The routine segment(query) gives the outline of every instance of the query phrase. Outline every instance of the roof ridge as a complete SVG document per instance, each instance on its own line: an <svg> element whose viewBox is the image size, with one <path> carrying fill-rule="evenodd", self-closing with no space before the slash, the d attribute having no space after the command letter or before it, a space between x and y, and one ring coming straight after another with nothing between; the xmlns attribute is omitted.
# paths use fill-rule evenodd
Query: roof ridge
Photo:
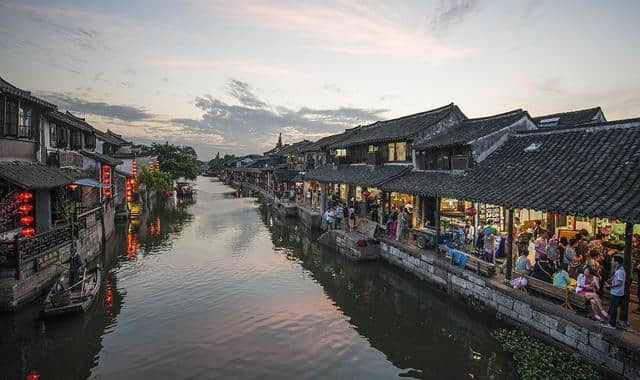
<svg viewBox="0 0 640 380"><path fill-rule="evenodd" d="M391 119L384 120L380 120L370 124L362 126L364 128L373 126L377 124L380 124L393 121L401 120L410 118L420 116L431 113L434 113L445 109L450 107L455 106L454 102L448 103L450 104L433 109L416 113L395 118Z"/></svg>
<svg viewBox="0 0 640 380"><path fill-rule="evenodd" d="M576 113L580 112L584 112L597 110L601 110L601 106L597 106L593 107L571 111L567 111L555 113L532 117L535 119L542 119L547 118L558 117L564 115Z"/></svg>
<svg viewBox="0 0 640 380"><path fill-rule="evenodd" d="M578 124L562 127L540 129L523 131L516 131L513 137L521 137L539 135L551 135L580 132L596 132L613 129L623 129L640 128L640 117L636 118L626 119L588 124Z"/></svg>
<svg viewBox="0 0 640 380"><path fill-rule="evenodd" d="M86 122L86 119L72 114L69 110L66 110L66 115L71 117L77 120L81 121Z"/></svg>
<svg viewBox="0 0 640 380"><path fill-rule="evenodd" d="M462 121L462 123L471 122L489 119L509 115L509 114L522 113L527 112L520 108L498 114L487 116L480 117L476 118L469 118L465 120Z"/></svg>

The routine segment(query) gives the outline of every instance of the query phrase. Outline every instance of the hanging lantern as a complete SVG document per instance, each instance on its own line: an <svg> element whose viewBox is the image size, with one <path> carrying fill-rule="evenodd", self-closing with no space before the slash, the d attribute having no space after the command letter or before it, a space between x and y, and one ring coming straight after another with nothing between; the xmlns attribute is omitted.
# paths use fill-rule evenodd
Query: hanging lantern
<svg viewBox="0 0 640 380"><path fill-rule="evenodd" d="M67 186L69 190L75 191L78 187L78 185L74 183L72 183Z"/></svg>
<svg viewBox="0 0 640 380"><path fill-rule="evenodd" d="M156 160L155 163L155 170L158 171L160 170L160 165L158 160Z"/></svg>
<svg viewBox="0 0 640 380"><path fill-rule="evenodd" d="M102 179L102 182L106 184L103 188L103 196L106 198L111 196L111 188L110 186L111 180L110 178L111 170L110 166L105 164L106 165L102 165L101 169L102 169L101 175Z"/></svg>
<svg viewBox="0 0 640 380"><path fill-rule="evenodd" d="M26 202L30 201L33 197L32 193L28 192L23 192L19 194L18 193L17 200L21 202Z"/></svg>
<svg viewBox="0 0 640 380"><path fill-rule="evenodd" d="M40 376L36 371L31 371L27 376L25 380L40 380L41 377Z"/></svg>
<svg viewBox="0 0 640 380"><path fill-rule="evenodd" d="M32 224L34 219L32 216L27 215L20 217L20 222L23 224L28 225Z"/></svg>
<svg viewBox="0 0 640 380"><path fill-rule="evenodd" d="M31 227L24 227L21 232L22 235L27 237L31 236L35 234L35 229Z"/></svg>
<svg viewBox="0 0 640 380"><path fill-rule="evenodd" d="M33 208L33 206L25 203L19 206L18 209L22 214L26 214L30 212Z"/></svg>

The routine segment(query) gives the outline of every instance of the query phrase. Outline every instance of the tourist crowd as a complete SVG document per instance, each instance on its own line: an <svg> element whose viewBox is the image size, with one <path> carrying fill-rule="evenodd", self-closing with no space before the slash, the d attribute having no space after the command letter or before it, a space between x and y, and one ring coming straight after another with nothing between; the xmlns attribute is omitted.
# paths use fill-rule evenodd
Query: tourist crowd
<svg viewBox="0 0 640 380"><path fill-rule="evenodd" d="M514 254L518 254L515 264L515 273L528 276L553 284L553 286L571 291L586 298L590 305L592 315L595 320L602 322L602 326L608 328L625 327L626 321L617 321L617 312L624 298L626 275L623 266L623 252L624 246L606 242L601 234L591 236L584 230L570 239L563 237L559 239L555 235L549 238L547 231L534 229L533 238L526 247L522 244L515 244ZM632 252L634 260L633 270L636 276L640 276L640 235L634 234ZM511 281L514 287L526 287L526 277L520 277ZM604 290L608 290L608 311L603 307L602 299L606 294ZM522 234L517 232L515 238L522 242ZM634 313L640 313L638 308ZM640 299L640 289L638 295Z"/></svg>

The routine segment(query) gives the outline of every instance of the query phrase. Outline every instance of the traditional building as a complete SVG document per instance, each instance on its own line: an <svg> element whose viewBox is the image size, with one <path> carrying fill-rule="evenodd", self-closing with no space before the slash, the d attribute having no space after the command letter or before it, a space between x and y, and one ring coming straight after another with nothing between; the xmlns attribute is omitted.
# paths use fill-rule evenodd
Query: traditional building
<svg viewBox="0 0 640 380"><path fill-rule="evenodd" d="M600 106L582 110L565 112L535 117L533 119L539 128L552 128L594 123L606 122L606 118Z"/></svg>
<svg viewBox="0 0 640 380"><path fill-rule="evenodd" d="M328 146L331 153L330 162L334 165L330 167L311 170L305 173L305 191L320 192L320 196L305 197L305 199L322 199L318 202L322 210L327 195L345 202L353 200L362 204L361 213L381 222L388 211L408 201L408 197L397 193L382 193L378 186L409 171L413 160L412 143L447 131L466 117L454 103L446 106L420 113L399 118L375 123L355 129L347 137Z"/></svg>

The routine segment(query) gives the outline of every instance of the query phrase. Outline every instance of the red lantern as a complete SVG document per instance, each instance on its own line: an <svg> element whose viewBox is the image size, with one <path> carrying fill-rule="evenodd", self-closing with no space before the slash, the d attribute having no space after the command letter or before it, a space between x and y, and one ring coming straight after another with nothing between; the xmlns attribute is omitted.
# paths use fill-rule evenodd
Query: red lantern
<svg viewBox="0 0 640 380"><path fill-rule="evenodd" d="M24 227L21 232L22 235L25 236L31 236L35 234L35 229L31 227Z"/></svg>
<svg viewBox="0 0 640 380"><path fill-rule="evenodd" d="M26 214L30 212L33 208L33 206L28 204L23 204L19 206L18 209L21 213Z"/></svg>
<svg viewBox="0 0 640 380"><path fill-rule="evenodd" d="M77 189L78 185L73 183L72 183L68 185L68 189L72 190L73 191Z"/></svg>
<svg viewBox="0 0 640 380"><path fill-rule="evenodd" d="M40 376L37 372L33 371L27 375L27 376L25 380L40 380Z"/></svg>
<svg viewBox="0 0 640 380"><path fill-rule="evenodd" d="M31 200L33 197L33 195L29 192L23 192L19 194L18 195L18 201L22 202L26 202Z"/></svg>
<svg viewBox="0 0 640 380"><path fill-rule="evenodd" d="M28 215L27 215L20 217L20 221L22 224L29 225L32 223L33 223L33 217Z"/></svg>

